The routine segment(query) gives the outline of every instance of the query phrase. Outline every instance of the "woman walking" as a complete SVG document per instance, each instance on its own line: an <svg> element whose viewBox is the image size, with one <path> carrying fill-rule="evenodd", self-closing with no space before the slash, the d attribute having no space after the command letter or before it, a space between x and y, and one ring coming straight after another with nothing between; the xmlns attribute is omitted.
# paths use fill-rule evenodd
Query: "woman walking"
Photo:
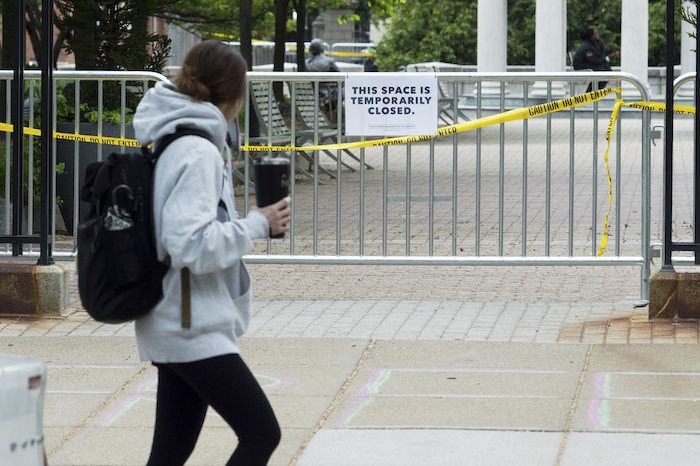
<svg viewBox="0 0 700 466"><path fill-rule="evenodd" d="M150 313L135 322L136 337L140 358L156 365L159 377L154 438L148 466L175 466L184 464L192 452L210 405L232 427L238 438L238 444L227 465L265 465L280 441L280 428L266 396L239 354L238 339L247 328L251 313L251 279L241 257L252 249L254 240L287 231L291 213L288 198L265 208L253 208L245 218L237 218L232 184L226 173L221 155L225 148L227 125L235 119L244 104L247 66L242 56L223 42L209 40L196 45L186 56L175 84L159 83L149 90L137 108L134 119L136 137L142 145L153 144L152 149L180 128L200 130L206 137L191 135L180 137L167 147L160 157L155 170L153 209L158 259L170 258L171 268L163 281L164 298ZM182 320L182 308L190 305L191 325ZM189 300L183 293L189 284Z"/></svg>

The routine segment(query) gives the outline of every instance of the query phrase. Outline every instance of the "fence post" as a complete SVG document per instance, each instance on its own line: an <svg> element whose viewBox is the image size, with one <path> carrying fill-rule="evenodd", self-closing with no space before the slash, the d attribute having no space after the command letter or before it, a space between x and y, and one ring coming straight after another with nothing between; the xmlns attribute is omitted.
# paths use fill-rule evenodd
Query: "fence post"
<svg viewBox="0 0 700 466"><path fill-rule="evenodd" d="M53 244L53 232L49 231L53 226L54 207L52 196L53 172L55 171L53 161L53 136L52 132L54 116L53 111L54 91L53 74L53 0L42 0L41 53L41 137L40 141L41 147L41 167L40 212L40 254L38 265L48 265L53 264L52 250Z"/></svg>
<svg viewBox="0 0 700 466"><path fill-rule="evenodd" d="M700 232L697 231L700 224L700 192L698 180L698 168L700 164L700 155L698 151L698 134L700 131L700 120L697 115L697 110L694 118L695 127L694 136L694 220L693 224L694 234L694 242L700 245ZM696 78L694 83L695 87L694 97L695 99L694 104L697 109L698 101L698 75L700 75L700 60L696 60ZM700 35L696 34L696 54L700 47ZM695 258L695 264L700 266L700 255L696 249Z"/></svg>
<svg viewBox="0 0 700 466"><path fill-rule="evenodd" d="M665 138L663 196L663 241L662 264L660 272L674 272L672 261L672 213L673 199L672 195L673 189L673 101L674 43L674 2L667 2L667 24L666 71L667 75L666 86Z"/></svg>
<svg viewBox="0 0 700 466"><path fill-rule="evenodd" d="M12 235L17 236L22 235L22 217L24 200L23 193L23 171L24 166L23 159L23 129L24 79L25 45L25 5L24 0L14 1L13 15L14 28L13 32L14 42L13 66L14 74L12 84L11 107L11 120L14 126L12 137L13 156L12 179L13 184L11 198L13 203L12 216ZM13 241L12 246L12 256L22 255L23 245L22 241Z"/></svg>

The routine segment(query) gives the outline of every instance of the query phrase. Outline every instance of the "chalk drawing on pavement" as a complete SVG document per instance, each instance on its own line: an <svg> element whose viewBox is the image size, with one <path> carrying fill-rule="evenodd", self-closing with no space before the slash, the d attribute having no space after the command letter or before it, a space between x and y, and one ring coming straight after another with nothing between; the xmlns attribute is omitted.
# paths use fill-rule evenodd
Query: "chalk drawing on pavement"
<svg viewBox="0 0 700 466"><path fill-rule="evenodd" d="M489 368L377 368L372 371L368 380L360 389L356 397L351 401L350 405L337 421L334 427L343 428L389 427L391 426L383 426L356 425L352 422L355 417L379 398L426 397L457 398L485 398L496 399L500 398L537 399L557 399L557 396L543 395L476 394L462 393L389 393L382 390L395 374L405 372L430 373L438 372L453 373L470 373L533 374L563 374L567 371L552 370ZM542 427L522 427L518 429L531 430L542 430ZM430 427L428 426L392 426L396 427Z"/></svg>
<svg viewBox="0 0 700 466"><path fill-rule="evenodd" d="M98 418L96 424L102 426L109 426L141 401L156 402L158 377L155 373L145 381L137 385L132 390L128 390L128 395L117 405ZM296 383L295 379L282 375L259 371L253 371L253 374L260 385L265 391L283 389ZM66 364L48 364L48 369L133 369L139 369L138 365L94 365ZM46 394L112 394L115 390L57 390L46 390ZM207 415L219 416L213 409L209 408Z"/></svg>
<svg viewBox="0 0 700 466"><path fill-rule="evenodd" d="M613 407L614 401L679 402L700 402L700 389L697 397L669 397L647 396L630 396L623 393L615 393L612 387L616 376L700 376L699 372L655 372L643 371L635 372L627 371L625 372L597 372L593 380L594 390L594 395L589 404L588 415L588 427L595 430L602 430L620 432L630 431L628 432L685 433L700 433L699 429L669 429L634 427L623 427L615 426L613 420L614 411ZM695 416L692 411L689 415ZM700 386L697 382L694 386Z"/></svg>

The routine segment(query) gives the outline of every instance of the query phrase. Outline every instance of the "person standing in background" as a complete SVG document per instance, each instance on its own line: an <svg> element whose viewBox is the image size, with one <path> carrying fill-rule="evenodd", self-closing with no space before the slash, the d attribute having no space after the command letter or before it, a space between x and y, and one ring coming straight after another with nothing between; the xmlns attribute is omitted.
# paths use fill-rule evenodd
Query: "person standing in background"
<svg viewBox="0 0 700 466"><path fill-rule="evenodd" d="M580 32L582 43L573 58L573 66L574 70L590 69L594 71L610 71L610 59L620 53L619 51L606 55L605 50L605 46L602 40L600 40L599 32L595 29L586 29ZM607 82L598 82L598 89L604 88ZM586 92L592 92L592 83L590 83Z"/></svg>

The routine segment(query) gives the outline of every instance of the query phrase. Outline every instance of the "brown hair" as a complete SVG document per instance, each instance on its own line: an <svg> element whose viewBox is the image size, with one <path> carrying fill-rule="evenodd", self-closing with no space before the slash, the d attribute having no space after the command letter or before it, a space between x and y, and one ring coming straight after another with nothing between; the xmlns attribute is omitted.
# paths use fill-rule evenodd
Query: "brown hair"
<svg viewBox="0 0 700 466"><path fill-rule="evenodd" d="M194 46L189 52L184 59L180 74L175 79L176 90L180 93L190 96L196 100L211 102L215 105L222 103L236 101L244 96L246 79L247 65L244 58L230 46L218 40L206 40Z"/></svg>

